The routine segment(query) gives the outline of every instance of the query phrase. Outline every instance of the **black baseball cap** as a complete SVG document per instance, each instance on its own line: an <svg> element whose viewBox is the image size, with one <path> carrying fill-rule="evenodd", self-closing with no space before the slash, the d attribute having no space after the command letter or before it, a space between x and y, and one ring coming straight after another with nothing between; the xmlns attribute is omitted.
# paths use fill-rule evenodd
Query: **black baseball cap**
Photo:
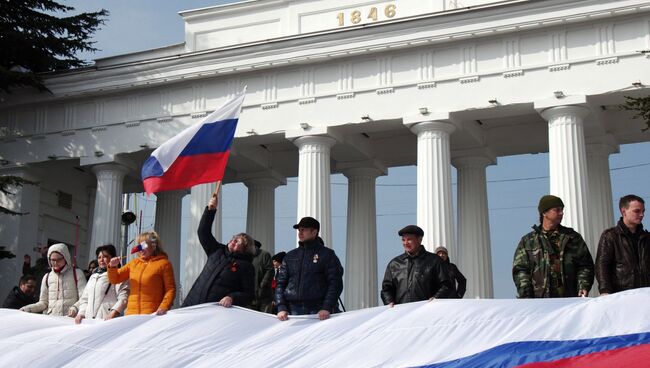
<svg viewBox="0 0 650 368"><path fill-rule="evenodd" d="M293 225L294 230L295 229L302 228L312 228L318 230L320 230L320 225L319 221L318 221L312 217L303 217L299 222L298 224Z"/></svg>

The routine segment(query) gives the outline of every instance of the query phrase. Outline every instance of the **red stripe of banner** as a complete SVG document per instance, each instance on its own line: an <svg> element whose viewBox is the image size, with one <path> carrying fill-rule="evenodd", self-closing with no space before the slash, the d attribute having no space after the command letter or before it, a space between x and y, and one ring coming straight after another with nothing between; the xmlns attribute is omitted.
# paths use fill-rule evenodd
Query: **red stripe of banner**
<svg viewBox="0 0 650 368"><path fill-rule="evenodd" d="M203 154L188 156L179 156L165 173L160 177L150 177L144 180L143 184L147 193L188 188L195 185L214 182L223 178L230 151L210 154Z"/></svg>
<svg viewBox="0 0 650 368"><path fill-rule="evenodd" d="M517 366L523 368L573 368L578 367L601 368L621 367L632 368L644 368L650 366L650 344L643 344L634 346L581 355L569 358L546 362L541 362L526 364Z"/></svg>

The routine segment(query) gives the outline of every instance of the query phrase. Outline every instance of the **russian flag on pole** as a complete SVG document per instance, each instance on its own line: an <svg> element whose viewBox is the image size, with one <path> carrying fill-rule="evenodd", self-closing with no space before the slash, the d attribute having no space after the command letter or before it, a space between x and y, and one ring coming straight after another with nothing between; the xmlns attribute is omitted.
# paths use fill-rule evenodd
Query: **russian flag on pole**
<svg viewBox="0 0 650 368"><path fill-rule="evenodd" d="M141 175L146 194L163 191L190 188L195 185L217 181L222 179L224 174L245 94L246 89L209 115L200 123L192 125L158 147L145 162L142 168Z"/></svg>

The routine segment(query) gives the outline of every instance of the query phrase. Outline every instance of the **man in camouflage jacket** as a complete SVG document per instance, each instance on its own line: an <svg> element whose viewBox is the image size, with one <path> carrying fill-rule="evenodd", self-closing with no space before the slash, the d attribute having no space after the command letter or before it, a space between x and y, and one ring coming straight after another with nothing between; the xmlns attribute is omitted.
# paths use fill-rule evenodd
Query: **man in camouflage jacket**
<svg viewBox="0 0 650 368"><path fill-rule="evenodd" d="M513 264L513 278L519 298L541 298L586 296L592 287L594 276L594 262L586 244L581 235L572 229L560 225L563 215L564 203L557 197L548 195L541 198L538 208L540 215L540 226L533 226L533 231L522 237L515 252Z"/></svg>

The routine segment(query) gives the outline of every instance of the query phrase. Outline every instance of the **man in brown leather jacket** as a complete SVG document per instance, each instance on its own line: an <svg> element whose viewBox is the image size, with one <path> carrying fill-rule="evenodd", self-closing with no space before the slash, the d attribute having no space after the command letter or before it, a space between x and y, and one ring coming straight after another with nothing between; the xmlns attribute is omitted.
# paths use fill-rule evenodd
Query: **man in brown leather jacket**
<svg viewBox="0 0 650 368"><path fill-rule="evenodd" d="M619 208L622 216L615 227L605 230L601 236L596 257L596 277L599 284L599 289L601 296L625 290L650 286L650 234L643 227L642 222L645 210L643 199L635 195L626 195L620 199Z"/></svg>

